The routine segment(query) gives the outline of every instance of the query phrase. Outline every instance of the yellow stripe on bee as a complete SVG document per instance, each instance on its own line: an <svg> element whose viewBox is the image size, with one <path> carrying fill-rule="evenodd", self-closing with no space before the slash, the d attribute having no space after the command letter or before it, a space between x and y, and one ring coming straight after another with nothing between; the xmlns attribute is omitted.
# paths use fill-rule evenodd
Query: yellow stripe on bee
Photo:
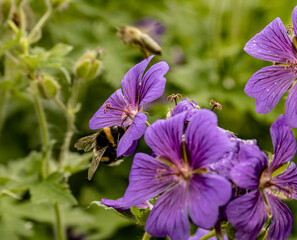
<svg viewBox="0 0 297 240"><path fill-rule="evenodd" d="M113 147L116 147L116 145L114 141L114 138L111 133L111 129L108 127L107 127L103 129L106 135L107 140L111 143Z"/></svg>

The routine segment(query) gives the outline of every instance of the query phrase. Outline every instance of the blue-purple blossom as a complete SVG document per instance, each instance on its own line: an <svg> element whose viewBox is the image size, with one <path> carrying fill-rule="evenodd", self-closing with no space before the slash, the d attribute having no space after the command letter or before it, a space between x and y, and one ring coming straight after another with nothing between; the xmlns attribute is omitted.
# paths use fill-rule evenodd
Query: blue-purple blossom
<svg viewBox="0 0 297 240"><path fill-rule="evenodd" d="M160 62L154 65L144 74L144 72L153 56L151 56L131 68L126 74L121 82L122 88L115 91L99 109L90 120L89 125L91 130L112 126L119 126L128 128L127 130L118 143L117 152L117 156L127 156L133 153L137 145L137 141L145 133L147 116L142 111L142 105L149 103L158 98L163 94L166 80L164 76L167 72L169 68L167 62Z"/></svg>
<svg viewBox="0 0 297 240"><path fill-rule="evenodd" d="M193 114L197 112L200 108L196 101L192 100L188 98L185 98L175 106L172 111L172 116L174 116L182 112L187 112L187 114L186 121L190 121L191 118Z"/></svg>
<svg viewBox="0 0 297 240"><path fill-rule="evenodd" d="M129 178L129 185L124 195L123 204L124 207L131 207L150 199L159 196L147 220L145 228L148 233L156 237L164 237L167 235L173 240L183 240L189 238L190 228L190 223L188 213L194 223L198 226L204 228L210 228L214 226L218 219L219 213L219 207L227 203L231 197L232 189L230 182L223 177L212 173L207 170L206 165L218 160L224 153L230 151L232 145L226 135L221 132L217 126L217 117L213 112L203 109L194 114L185 131L184 129L187 113L181 113L166 120L158 120L145 131L145 140L148 145L153 151L156 157L151 156L143 153L137 153L134 158Z"/></svg>
<svg viewBox="0 0 297 240"><path fill-rule="evenodd" d="M293 84L297 76L297 49L296 42L291 40L280 18L276 18L259 33L249 40L244 49L249 54L260 59L274 62L273 66L264 67L253 75L249 80L245 88L245 93L249 96L255 98L256 102L256 112L265 114L271 111L276 105L287 90L290 89L286 103L285 110L285 117L290 126L296 128L297 126L297 84ZM297 30L297 7L294 8L292 19L293 19L294 39L296 40Z"/></svg>
<svg viewBox="0 0 297 240"><path fill-rule="evenodd" d="M293 158L296 152L296 142L293 134L290 128L287 124L282 114L271 127L270 131L274 147L274 155L271 163L265 154L259 149L257 145L242 145L239 154L240 163L231 170L231 176L234 183L241 188L246 189L247 193L231 201L226 208L226 214L230 223L235 226L237 230L236 235L236 239L247 240L256 239L268 217L271 222L269 228L267 240L282 240L289 236L293 225L293 216L287 205L283 203L280 199L297 199L297 172L296 165L292 162L286 170L279 174L275 174L275 171Z"/></svg>

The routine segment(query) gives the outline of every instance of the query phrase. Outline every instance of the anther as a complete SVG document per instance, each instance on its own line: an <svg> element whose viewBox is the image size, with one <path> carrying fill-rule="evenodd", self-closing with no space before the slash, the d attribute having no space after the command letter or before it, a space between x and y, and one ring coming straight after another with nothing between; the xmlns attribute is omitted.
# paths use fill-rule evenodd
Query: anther
<svg viewBox="0 0 297 240"><path fill-rule="evenodd" d="M105 114L109 112L109 111L107 110L111 108L111 104L110 101L106 101L104 105L104 108L103 113Z"/></svg>
<svg viewBox="0 0 297 240"><path fill-rule="evenodd" d="M286 27L287 32L290 36L293 31L294 30L292 25L290 24L289 23Z"/></svg>
<svg viewBox="0 0 297 240"><path fill-rule="evenodd" d="M169 95L167 98L167 100L173 102L173 99L175 101L175 105L177 105L177 103L178 99L182 99L182 95L180 94L171 94L173 95Z"/></svg>
<svg viewBox="0 0 297 240"><path fill-rule="evenodd" d="M211 110L212 111L215 109L222 110L222 108L221 104L217 102L213 99L210 101L210 105L214 105L213 106Z"/></svg>

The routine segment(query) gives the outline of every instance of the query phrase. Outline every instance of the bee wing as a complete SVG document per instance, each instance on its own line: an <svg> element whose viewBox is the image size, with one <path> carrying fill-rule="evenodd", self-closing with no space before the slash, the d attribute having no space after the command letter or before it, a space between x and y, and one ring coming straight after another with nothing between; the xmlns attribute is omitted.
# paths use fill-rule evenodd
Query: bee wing
<svg viewBox="0 0 297 240"><path fill-rule="evenodd" d="M141 39L143 43L144 48L150 52L154 54L156 54L160 55L162 51L162 49L158 43L151 37L148 34L144 33L141 35Z"/></svg>
<svg viewBox="0 0 297 240"><path fill-rule="evenodd" d="M94 151L94 155L92 159L91 164L88 170L88 180L91 180L98 167L102 157L108 147L109 146L105 146L105 147L98 149L100 150Z"/></svg>
<svg viewBox="0 0 297 240"><path fill-rule="evenodd" d="M74 145L75 148L79 150L85 150L83 151L87 152L93 149L96 142L96 138L100 132L100 131L94 134L83 137L77 140L75 144Z"/></svg>

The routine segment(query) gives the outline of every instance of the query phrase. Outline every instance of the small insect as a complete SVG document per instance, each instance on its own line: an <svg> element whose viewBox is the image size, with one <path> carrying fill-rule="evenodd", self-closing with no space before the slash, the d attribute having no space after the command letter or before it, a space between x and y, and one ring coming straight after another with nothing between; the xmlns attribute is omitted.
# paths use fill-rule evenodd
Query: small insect
<svg viewBox="0 0 297 240"><path fill-rule="evenodd" d="M102 129L97 133L80 138L74 145L75 148L79 150L83 150L86 152L93 150L94 155L92 159L91 164L88 171L88 179L91 180L98 167L100 162L101 162L110 166L118 165L121 161L121 157L117 158L116 153L117 145L120 139L125 133L125 128L116 126L111 127L106 127Z"/></svg>
<svg viewBox="0 0 297 240"><path fill-rule="evenodd" d="M132 45L135 47L140 49L140 50L143 54L145 58L149 57L150 53L159 55L163 52L159 44L151 37L146 33L135 27L129 26L124 26L119 28L118 27L117 36L126 44Z"/></svg>

